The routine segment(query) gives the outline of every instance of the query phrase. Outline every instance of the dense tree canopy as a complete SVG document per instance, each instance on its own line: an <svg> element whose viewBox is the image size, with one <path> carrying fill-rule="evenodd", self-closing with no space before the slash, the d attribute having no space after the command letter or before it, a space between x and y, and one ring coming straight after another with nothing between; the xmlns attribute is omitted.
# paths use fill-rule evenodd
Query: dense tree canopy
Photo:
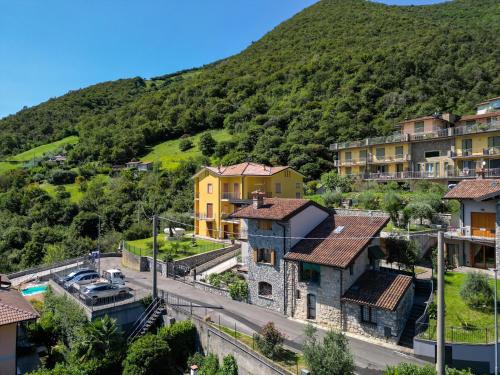
<svg viewBox="0 0 500 375"><path fill-rule="evenodd" d="M139 78L106 83L73 92L0 121L1 153L8 154L40 142L78 132L82 140L69 155L73 162L96 160L114 163L141 155L149 145L206 129L227 128L233 133L235 146L216 149L223 162L237 162L250 158L256 161L291 165L313 179L331 166L331 155L327 148L331 142L390 132L394 123L406 117L444 111L453 111L460 114L472 111L476 102L500 94L500 9L496 0L458 0L430 6L389 6L362 0L323 0L284 22L240 54L197 70L145 80Z"/></svg>

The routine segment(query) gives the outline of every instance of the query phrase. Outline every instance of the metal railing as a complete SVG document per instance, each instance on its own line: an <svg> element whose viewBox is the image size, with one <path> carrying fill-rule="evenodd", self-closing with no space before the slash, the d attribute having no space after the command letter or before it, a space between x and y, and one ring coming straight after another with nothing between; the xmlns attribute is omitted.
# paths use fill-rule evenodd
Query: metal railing
<svg viewBox="0 0 500 375"><path fill-rule="evenodd" d="M144 326L149 319L158 308L163 304L163 300L157 297L151 303L145 310L138 318L134 323L127 335L127 342L129 343L133 341L141 332Z"/></svg>
<svg viewBox="0 0 500 375"><path fill-rule="evenodd" d="M237 199L241 199L241 194L238 192L222 192L221 195L221 199L226 200Z"/></svg>
<svg viewBox="0 0 500 375"><path fill-rule="evenodd" d="M482 328L476 327L467 327L449 326L445 328L445 341L449 343L459 343L482 344L488 344L494 342L494 327L486 327ZM431 321L427 323L420 323L416 324L416 337L420 339L436 341L437 337L436 326L436 321Z"/></svg>
<svg viewBox="0 0 500 375"><path fill-rule="evenodd" d="M470 178L475 178L482 175L483 172L485 177L500 177L500 168L490 168L483 171L480 170L470 169L442 171L434 171L430 172L426 171L414 171L392 172L381 172L358 174L351 174L350 177L367 180L385 180L408 179L432 179L455 178L465 179Z"/></svg>
<svg viewBox="0 0 500 375"><path fill-rule="evenodd" d="M194 217L198 220L214 220L214 218L213 214L211 215L209 215L205 213L195 213Z"/></svg>
<svg viewBox="0 0 500 375"><path fill-rule="evenodd" d="M457 228L449 227L447 232L445 232L445 236L452 238L476 238L489 239L494 240L495 238L496 232L495 228L474 227L468 226Z"/></svg>

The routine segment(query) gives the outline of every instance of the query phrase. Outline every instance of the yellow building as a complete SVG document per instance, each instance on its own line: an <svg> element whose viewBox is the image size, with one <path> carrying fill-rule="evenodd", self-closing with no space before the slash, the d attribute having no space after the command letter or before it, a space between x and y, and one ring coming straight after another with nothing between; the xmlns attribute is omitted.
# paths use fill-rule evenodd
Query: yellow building
<svg viewBox="0 0 500 375"><path fill-rule="evenodd" d="M236 209L251 202L253 191L260 191L266 194L266 197L293 198L301 198L303 194L303 175L287 166L272 167L249 162L235 165L215 167L205 167L193 176L194 182L194 190L195 234L215 238L230 238L233 234L237 237L240 232L240 221L229 217Z"/></svg>
<svg viewBox="0 0 500 375"><path fill-rule="evenodd" d="M476 177L478 173L485 173L486 178L500 176L500 98L493 98L478 105L477 114L459 117L451 114L438 114L403 121L396 126L397 131L391 136L371 138L358 141L333 144L330 148L337 153L336 166L340 175L351 175L362 179L383 181L387 180L430 179L440 180L445 182Z"/></svg>

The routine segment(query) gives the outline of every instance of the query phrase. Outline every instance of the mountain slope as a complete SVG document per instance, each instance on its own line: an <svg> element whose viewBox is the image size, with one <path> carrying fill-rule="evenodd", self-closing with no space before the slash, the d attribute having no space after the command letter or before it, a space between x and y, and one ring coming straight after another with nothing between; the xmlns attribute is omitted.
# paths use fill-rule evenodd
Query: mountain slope
<svg viewBox="0 0 500 375"><path fill-rule="evenodd" d="M495 0L459 0L431 6L407 7L391 6L360 0L323 0L284 22L240 54L199 70L158 81L154 90L136 89L141 92L115 105L98 106L67 125L57 123L57 133L77 130L81 140L69 156L74 163L92 160L114 163L145 154L148 146L186 134L194 134L206 129L226 128L234 134L234 139L219 146L218 155L225 155L221 161L225 163L242 161L250 157L256 161L291 165L310 177L316 177L332 163L327 147L331 142L390 132L394 123L402 118L441 111L452 111L460 114L472 111L476 102L500 93L500 3ZM33 138L33 133L51 124L41 115L40 121L17 138ZM16 123L23 124L23 112L7 119L8 124ZM2 139L6 120L1 120L0 127ZM65 100L64 96L53 101Z"/></svg>

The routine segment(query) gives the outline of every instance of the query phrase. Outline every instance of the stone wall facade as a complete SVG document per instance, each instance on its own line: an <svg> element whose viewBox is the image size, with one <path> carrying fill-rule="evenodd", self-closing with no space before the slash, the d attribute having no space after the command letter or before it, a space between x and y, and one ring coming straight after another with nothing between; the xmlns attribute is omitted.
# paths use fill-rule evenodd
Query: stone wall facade
<svg viewBox="0 0 500 375"><path fill-rule="evenodd" d="M269 308L282 313L285 313L284 299L285 295L284 284L284 262L283 258L285 250L289 248L290 238L282 239L289 236L290 230L288 222L282 224L272 221L272 230L261 230L257 228L257 220L248 219L248 231L255 235L249 237L248 244L248 256L247 261L248 271L249 303ZM275 250L275 264L273 265L266 263L254 263L252 255L254 250L260 248L267 248ZM272 296L263 296L259 295L259 282L266 282L272 285Z"/></svg>
<svg viewBox="0 0 500 375"><path fill-rule="evenodd" d="M361 306L350 302L343 303L344 325L343 329L349 332L365 336L374 337L385 340L392 343L397 344L404 328L412 307L414 294L413 284L407 291L404 297L402 298L395 311L391 311L383 309L372 309L372 313L375 317L376 324L363 322L361 318ZM386 337L386 333L386 328L390 328L390 335Z"/></svg>

